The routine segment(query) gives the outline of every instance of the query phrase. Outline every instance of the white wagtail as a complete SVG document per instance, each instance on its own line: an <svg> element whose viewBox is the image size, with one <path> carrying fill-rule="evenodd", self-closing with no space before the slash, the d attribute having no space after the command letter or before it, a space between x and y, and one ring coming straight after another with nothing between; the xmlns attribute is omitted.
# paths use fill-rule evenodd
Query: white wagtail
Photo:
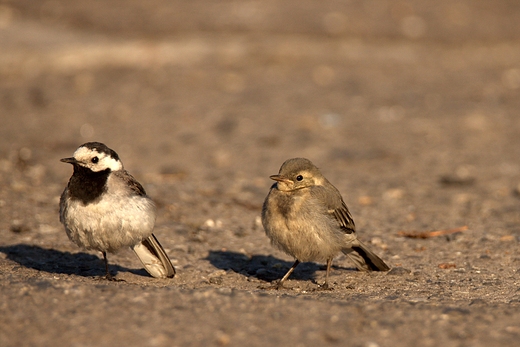
<svg viewBox="0 0 520 347"><path fill-rule="evenodd" d="M141 184L125 170L116 152L99 142L89 142L82 145L74 152L73 157L61 159L62 162L73 164L73 173L60 199L60 220L63 224L69 238L77 245L86 249L93 249L102 252L104 259L107 279L114 280L109 270L106 252L114 252L124 247L131 247L141 261L148 273L154 277L161 278L172 278L175 274L175 270L168 256L152 232L154 227L156 216L156 208L154 203L146 194Z"/></svg>
<svg viewBox="0 0 520 347"><path fill-rule="evenodd" d="M312 162L303 158L295 158L285 161L279 170L279 174L270 176L276 182L272 186L264 202L262 213L262 222L266 233L273 245L297 259L294 264L278 283L277 288L280 288L300 262L315 261L326 261L327 267L325 284L321 287L328 288L328 279L332 260L340 252L346 254L353 262L358 270L365 271L389 271L389 267L384 261L371 251L357 238L354 221L338 190L326 179Z"/></svg>

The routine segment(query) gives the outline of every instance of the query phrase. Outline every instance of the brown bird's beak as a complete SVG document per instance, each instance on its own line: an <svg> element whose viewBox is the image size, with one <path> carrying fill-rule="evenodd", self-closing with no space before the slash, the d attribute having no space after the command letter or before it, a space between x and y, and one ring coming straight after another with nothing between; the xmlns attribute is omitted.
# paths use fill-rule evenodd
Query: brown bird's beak
<svg viewBox="0 0 520 347"><path fill-rule="evenodd" d="M288 184L292 182L292 181L280 175L271 175L270 178L278 182L283 182Z"/></svg>
<svg viewBox="0 0 520 347"><path fill-rule="evenodd" d="M75 158L71 157L70 158L66 158L60 159L61 162L73 164L77 163L77 160Z"/></svg>

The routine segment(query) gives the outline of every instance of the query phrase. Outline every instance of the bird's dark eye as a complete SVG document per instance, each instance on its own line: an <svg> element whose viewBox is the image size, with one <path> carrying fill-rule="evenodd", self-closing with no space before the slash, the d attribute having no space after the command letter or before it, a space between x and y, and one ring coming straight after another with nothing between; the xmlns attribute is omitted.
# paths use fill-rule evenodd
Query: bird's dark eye
<svg viewBox="0 0 520 347"><path fill-rule="evenodd" d="M297 181L302 181L303 180L303 176L302 175L298 175L296 178Z"/></svg>
<svg viewBox="0 0 520 347"><path fill-rule="evenodd" d="M95 164L98 163L99 159L97 156L95 158L94 156L91 160L91 162Z"/></svg>

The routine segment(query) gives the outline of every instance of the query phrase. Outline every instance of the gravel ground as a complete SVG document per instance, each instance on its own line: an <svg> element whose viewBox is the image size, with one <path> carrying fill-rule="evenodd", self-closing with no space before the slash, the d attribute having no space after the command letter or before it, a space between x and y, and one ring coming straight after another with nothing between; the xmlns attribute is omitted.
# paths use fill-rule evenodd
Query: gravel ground
<svg viewBox="0 0 520 347"><path fill-rule="evenodd" d="M515 1L438 1L435 6L419 1L261 1L56 1L0 0L0 12L0 332L0 346L276 346L516 346L520 338L519 240L520 236L520 5ZM100 141L117 151L128 170L140 181L159 207L155 233L176 266L177 276L169 281L150 278L129 249L109 256L111 270L123 282L109 282L99 278L105 273L100 253L83 251L69 241L58 219L58 199L71 174L71 166L58 162L86 141ZM268 176L276 173L284 160L298 155L312 160L341 192L355 219L359 236L394 269L387 273L359 273L344 255L336 257L330 279L334 290L318 291L325 277L324 264L306 263L299 266L282 291L269 290L270 283L282 277L294 260L270 246L260 223L260 208L271 184ZM425 238L409 238L400 233L454 230L459 232Z"/></svg>

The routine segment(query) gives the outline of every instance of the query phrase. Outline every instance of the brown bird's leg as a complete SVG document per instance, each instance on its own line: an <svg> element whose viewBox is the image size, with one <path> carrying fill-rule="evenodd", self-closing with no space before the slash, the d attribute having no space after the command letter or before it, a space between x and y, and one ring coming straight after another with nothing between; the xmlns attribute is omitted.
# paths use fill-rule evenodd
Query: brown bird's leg
<svg viewBox="0 0 520 347"><path fill-rule="evenodd" d="M292 273L297 266L299 265L300 261L298 260L296 260L292 266L288 271L283 277L281 280L279 280L276 286L276 289L280 289L283 288L283 284L288 278Z"/></svg>
<svg viewBox="0 0 520 347"><path fill-rule="evenodd" d="M325 290L332 289L329 285L328 280L331 266L332 262L332 258L328 259L327 258L326 276L325 282L321 287L321 289Z"/></svg>

